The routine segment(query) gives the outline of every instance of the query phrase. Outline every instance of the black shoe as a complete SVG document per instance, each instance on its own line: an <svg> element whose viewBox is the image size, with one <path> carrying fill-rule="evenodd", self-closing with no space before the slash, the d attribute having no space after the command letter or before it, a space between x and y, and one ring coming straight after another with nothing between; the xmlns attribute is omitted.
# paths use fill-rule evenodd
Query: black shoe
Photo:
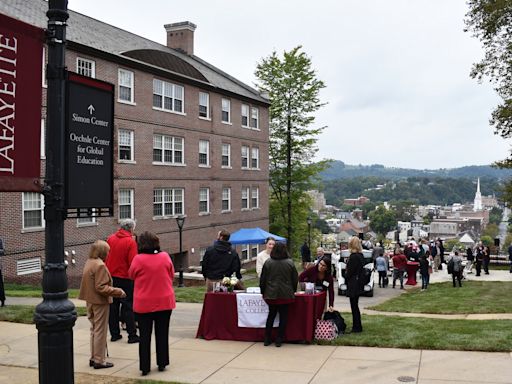
<svg viewBox="0 0 512 384"><path fill-rule="evenodd" d="M89 366L92 367L93 367L95 363L94 360L90 359L89 362Z"/></svg>
<svg viewBox="0 0 512 384"><path fill-rule="evenodd" d="M99 369L110 368L114 366L114 364L109 362L106 362L102 364L98 363L94 363L94 369Z"/></svg>
<svg viewBox="0 0 512 384"><path fill-rule="evenodd" d="M350 333L361 333L362 331L362 329L352 329Z"/></svg>
<svg viewBox="0 0 512 384"><path fill-rule="evenodd" d="M142 376L146 376L149 372L150 371L142 370L141 373Z"/></svg>
<svg viewBox="0 0 512 384"><path fill-rule="evenodd" d="M135 343L139 343L140 339L139 336L136 335L128 338L128 343L131 344Z"/></svg>
<svg viewBox="0 0 512 384"><path fill-rule="evenodd" d="M267 339L265 339L264 342L264 346L269 346L271 344L271 340Z"/></svg>
<svg viewBox="0 0 512 384"><path fill-rule="evenodd" d="M118 340L122 339L122 335L112 335L111 338L111 342L114 342Z"/></svg>
<svg viewBox="0 0 512 384"><path fill-rule="evenodd" d="M279 338L276 338L275 342L275 346L277 347L281 347L282 343L282 339L278 337Z"/></svg>
<svg viewBox="0 0 512 384"><path fill-rule="evenodd" d="M5 302L3 299L1 302L1 307L4 307L5 306ZM512 274L512 271L511 272Z"/></svg>
<svg viewBox="0 0 512 384"><path fill-rule="evenodd" d="M158 371L162 372L163 371L165 370L166 366L158 366Z"/></svg>

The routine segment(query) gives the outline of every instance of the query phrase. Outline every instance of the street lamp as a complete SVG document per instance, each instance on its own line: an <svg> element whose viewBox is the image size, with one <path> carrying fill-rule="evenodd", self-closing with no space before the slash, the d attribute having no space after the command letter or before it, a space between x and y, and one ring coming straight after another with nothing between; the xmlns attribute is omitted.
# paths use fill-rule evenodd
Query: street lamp
<svg viewBox="0 0 512 384"><path fill-rule="evenodd" d="M179 278L178 287L184 287L183 278L183 264L182 243L182 232L185 220L185 216L181 215L180 215L176 217L176 221L179 229L179 257L180 261L179 274Z"/></svg>
<svg viewBox="0 0 512 384"><path fill-rule="evenodd" d="M308 248L312 249L311 248L311 228L312 220L310 216L307 217L308 231Z"/></svg>

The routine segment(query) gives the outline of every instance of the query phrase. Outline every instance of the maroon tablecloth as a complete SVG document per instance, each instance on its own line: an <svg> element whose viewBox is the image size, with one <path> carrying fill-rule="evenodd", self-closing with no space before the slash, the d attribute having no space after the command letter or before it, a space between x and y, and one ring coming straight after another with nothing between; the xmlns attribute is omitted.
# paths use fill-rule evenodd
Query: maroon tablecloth
<svg viewBox="0 0 512 384"><path fill-rule="evenodd" d="M416 273L419 268L419 262L408 261L407 264L406 268L407 274L407 282L404 284L411 285L415 285L417 284L416 277Z"/></svg>
<svg viewBox="0 0 512 384"><path fill-rule="evenodd" d="M223 340L254 341L263 341L265 328L242 328L238 327L238 321L236 293L206 293L205 297L200 321L196 337L208 340L218 339ZM285 341L302 341L311 342L314 337L314 331L317 319L321 318L325 309L326 293L323 292L311 295L297 295L294 303L290 305L289 312L288 322L285 335ZM273 328L273 332L277 333L277 328Z"/></svg>

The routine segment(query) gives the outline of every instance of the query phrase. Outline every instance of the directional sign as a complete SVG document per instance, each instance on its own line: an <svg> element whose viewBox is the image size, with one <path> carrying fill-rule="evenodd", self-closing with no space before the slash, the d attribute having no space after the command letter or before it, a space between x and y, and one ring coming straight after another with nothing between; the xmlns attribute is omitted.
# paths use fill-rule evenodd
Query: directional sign
<svg viewBox="0 0 512 384"><path fill-rule="evenodd" d="M66 132L66 208L113 208L113 103L114 85L94 79L69 72L67 85Z"/></svg>

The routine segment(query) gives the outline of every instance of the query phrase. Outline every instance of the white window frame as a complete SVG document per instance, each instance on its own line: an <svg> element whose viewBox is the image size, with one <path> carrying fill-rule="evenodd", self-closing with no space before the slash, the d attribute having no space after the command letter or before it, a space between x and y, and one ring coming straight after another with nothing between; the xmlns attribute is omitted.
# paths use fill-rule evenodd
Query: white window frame
<svg viewBox="0 0 512 384"><path fill-rule="evenodd" d="M256 258L259 252L259 248L258 244L252 244L250 247L250 258L252 259Z"/></svg>
<svg viewBox="0 0 512 384"><path fill-rule="evenodd" d="M40 157L41 159L45 159L46 157L46 123L44 118L42 118L41 121L40 143Z"/></svg>
<svg viewBox="0 0 512 384"><path fill-rule="evenodd" d="M221 103L221 122L225 124L231 124L231 100L224 98L222 98ZM224 113L227 113L227 120L224 119Z"/></svg>
<svg viewBox="0 0 512 384"><path fill-rule="evenodd" d="M185 165L184 158L185 160L184 146L185 148L184 138L180 137L158 134L153 134L153 160L152 164L157 165L162 165L183 166ZM155 150L161 150L161 160L155 160ZM166 151L170 151L171 155L171 161L166 161L166 156L165 155ZM181 162L176 161L176 156L179 151L181 154ZM160 145L158 148L157 143L160 140ZM181 150L179 147L181 144Z"/></svg>
<svg viewBox="0 0 512 384"><path fill-rule="evenodd" d="M251 129L258 130L259 130L259 109L255 107L251 107L251 112L249 124Z"/></svg>
<svg viewBox="0 0 512 384"><path fill-rule="evenodd" d="M250 109L249 105L245 104L242 104L241 107L241 126L245 128L249 128L250 120ZM244 116L246 119L245 125L244 122Z"/></svg>
<svg viewBox="0 0 512 384"><path fill-rule="evenodd" d="M210 167L210 160L209 151L210 153L209 141L207 140L199 140L198 157L198 161L199 167ZM201 156L201 155L206 156L206 163L202 163Z"/></svg>
<svg viewBox="0 0 512 384"><path fill-rule="evenodd" d="M185 195L184 188L155 188L153 191L153 219L164 219L176 217L178 215L184 215L184 193ZM161 215L155 215L155 207L157 204L161 205ZM180 206L180 209L177 207Z"/></svg>
<svg viewBox="0 0 512 384"><path fill-rule="evenodd" d="M185 90L184 86L179 85L158 79L153 79L153 93L152 108L156 110L185 115L184 110L185 112ZM159 96L161 101L159 105L155 105L155 96ZM176 101L181 101L181 110L176 109ZM166 108L166 99L170 99L170 108ZM181 96L178 94L181 93Z"/></svg>
<svg viewBox="0 0 512 384"><path fill-rule="evenodd" d="M198 117L201 119L210 120L209 96L209 93L203 92L199 92L199 98L198 102L199 108ZM200 114L205 112L201 112L201 107L205 107L206 109L206 116L203 116ZM206 100L202 100L202 98L204 99Z"/></svg>
<svg viewBox="0 0 512 384"><path fill-rule="evenodd" d="M221 146L221 167L224 168L230 169L231 167L231 144L227 143L222 143ZM227 163L229 164L225 165L223 164L223 160L226 156L227 160Z"/></svg>
<svg viewBox="0 0 512 384"><path fill-rule="evenodd" d="M250 188L248 187L243 186L241 190L241 210L249 210L250 208Z"/></svg>
<svg viewBox="0 0 512 384"><path fill-rule="evenodd" d="M118 219L121 220L127 218L134 219L134 191L133 189L125 188L120 188L118 191ZM122 205L123 207L128 206L130 207L130 216L128 217L121 217L121 209ZM124 201L125 197L129 197L127 202ZM122 196L122 194L126 194L127 192L127 196Z"/></svg>
<svg viewBox="0 0 512 384"><path fill-rule="evenodd" d="M135 163L134 154L134 131L129 129L119 128L118 131L118 162L123 163ZM125 147L129 147L130 155L130 159L122 159L121 156L121 146ZM129 140L129 144L125 144L121 142L121 137L122 133L128 133Z"/></svg>
<svg viewBox="0 0 512 384"><path fill-rule="evenodd" d="M251 209L259 209L259 187L253 187L251 190Z"/></svg>
<svg viewBox="0 0 512 384"><path fill-rule="evenodd" d="M244 169L249 169L250 167L250 147L245 145L242 145L241 148L241 168ZM246 164L244 166L244 159Z"/></svg>
<svg viewBox="0 0 512 384"><path fill-rule="evenodd" d="M231 188L229 187L225 187L222 189L221 204L221 212L225 213L226 212L231 212ZM224 209L224 202L227 202L227 209Z"/></svg>
<svg viewBox="0 0 512 384"><path fill-rule="evenodd" d="M199 189L199 214L202 215L206 215L210 213L210 189L206 187ZM206 209L204 210L201 208L202 204L200 203L206 203Z"/></svg>
<svg viewBox="0 0 512 384"><path fill-rule="evenodd" d="M259 148L257 147L252 147L251 150L251 158L250 160L252 169L259 169Z"/></svg>
<svg viewBox="0 0 512 384"><path fill-rule="evenodd" d="M240 255L242 260L249 260L250 258L250 245L248 244L244 244L242 245L241 246L241 253Z"/></svg>
<svg viewBox="0 0 512 384"><path fill-rule="evenodd" d="M44 211L44 197L42 194L35 192L22 192L22 229L25 231L35 230L39 230L45 228ZM39 211L40 213L40 225L32 226L26 226L25 219L25 212L32 212ZM29 203L39 204L39 207L28 207Z"/></svg>
<svg viewBox="0 0 512 384"><path fill-rule="evenodd" d="M118 68L118 97L117 101L121 103L136 105L134 98L134 72L122 68ZM122 99L121 96L121 87L128 88L130 91L130 100ZM124 82L124 76L122 75L128 76L129 83Z"/></svg>
<svg viewBox="0 0 512 384"><path fill-rule="evenodd" d="M94 216L88 216L84 217L78 217L77 220L77 227L81 227L97 225L96 217ZM97 210L93 208L93 212ZM77 210L80 211L80 209Z"/></svg>
<svg viewBox="0 0 512 384"><path fill-rule="evenodd" d="M42 84L43 88L47 88L47 83L46 72L47 68L46 63L46 46L43 46L42 55Z"/></svg>
<svg viewBox="0 0 512 384"><path fill-rule="evenodd" d="M80 57L76 57L76 72L81 75L93 78L95 78L96 74L95 73L95 61L88 59ZM90 74L86 73L90 71Z"/></svg>

